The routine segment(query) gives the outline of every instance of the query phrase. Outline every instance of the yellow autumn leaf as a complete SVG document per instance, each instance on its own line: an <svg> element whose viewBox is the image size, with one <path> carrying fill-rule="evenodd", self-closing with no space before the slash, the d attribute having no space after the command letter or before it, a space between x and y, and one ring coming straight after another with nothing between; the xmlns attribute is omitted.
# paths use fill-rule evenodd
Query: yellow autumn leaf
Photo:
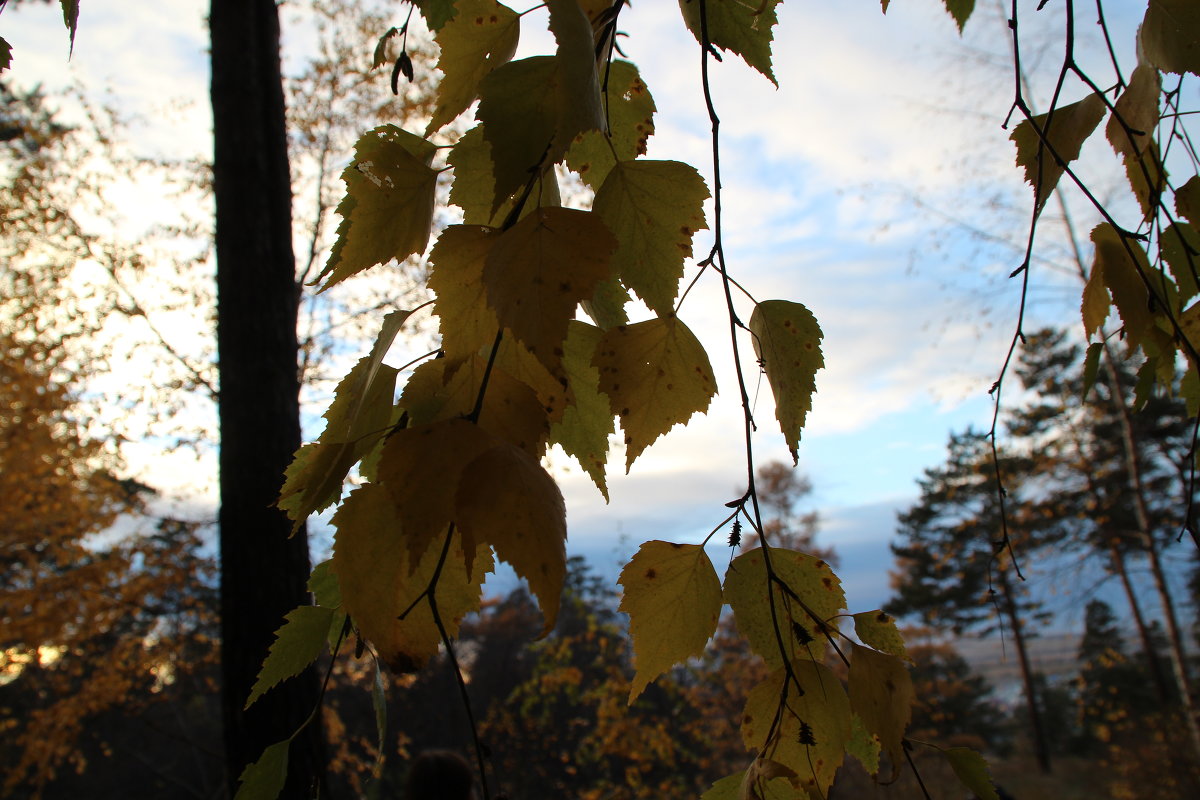
<svg viewBox="0 0 1200 800"><path fill-rule="evenodd" d="M493 213L507 199L523 187L533 176L546 171L553 162L548 156L557 131L559 69L553 56L536 56L510 62L487 74L480 83L480 100L476 115L483 125L482 138L489 145L493 170L493 195L491 207Z"/></svg>
<svg viewBox="0 0 1200 800"><path fill-rule="evenodd" d="M1039 213L1054 190L1064 171L1064 167L1078 158L1083 144L1103 118L1106 108L1103 98L1091 93L1081 101L1057 108L1054 112L1035 116L1018 124L1010 137L1017 149L1016 165L1024 168L1026 181L1035 188L1035 212ZM1049 147L1043 145L1043 136Z"/></svg>
<svg viewBox="0 0 1200 800"><path fill-rule="evenodd" d="M598 130L584 132L576 136L566 154L565 162L590 187L598 189L617 160L633 160L646 153L648 140L654 131L653 116L656 110L654 101L635 65L627 61L615 60L602 69L600 80L603 91L602 98L609 127L608 135Z"/></svg>
<svg viewBox="0 0 1200 800"><path fill-rule="evenodd" d="M1092 269L1093 275L1098 275L1109 292L1122 320L1125 336L1131 347L1137 347L1154 324L1148 298L1148 292L1141 276L1150 274L1151 268L1141 244L1135 240L1124 237L1109 223L1101 223L1092 230L1091 237L1095 251Z"/></svg>
<svg viewBox="0 0 1200 800"><path fill-rule="evenodd" d="M715 378L703 347L690 330L673 314L633 324L615 327L605 333L597 347L593 362L600 372L600 390L608 396L611 409L620 419L625 436L627 470L644 449L677 424L686 424L694 413L704 413L716 391Z"/></svg>
<svg viewBox="0 0 1200 800"><path fill-rule="evenodd" d="M751 316L749 325L755 350L772 390L776 406L776 416L794 461L798 463L798 447L801 433L815 393L815 375L824 365L821 347L822 332L813 314L802 304L780 300L768 300L757 304Z"/></svg>
<svg viewBox="0 0 1200 800"><path fill-rule="evenodd" d="M500 65L508 62L516 51L520 30L520 18L513 10L493 0L456 0L457 13L434 35L441 51L437 67L445 74L438 85L437 104L426 130L427 136L451 122L473 102L483 77Z"/></svg>
<svg viewBox="0 0 1200 800"><path fill-rule="evenodd" d="M568 323L574 317L580 301L590 297L597 284L610 274L610 258L617 242L596 214L572 209L548 208L529 215L499 237L486 258L483 279L489 302L500 324L509 330L553 373L559 373Z"/></svg>
<svg viewBox="0 0 1200 800"><path fill-rule="evenodd" d="M792 681L787 670L781 666L748 694L742 718L741 732L747 748L758 752L760 756L790 768L796 775L792 784L812 795L826 796L837 770L844 760L846 746L851 742L852 722L850 704L841 682L827 666L813 661L797 659L791 666Z"/></svg>
<svg viewBox="0 0 1200 800"><path fill-rule="evenodd" d="M363 134L356 145L354 161L341 174L348 191L336 210L342 219L337 231L338 237L324 268L313 283L326 279L322 291L367 268L424 252L431 234L437 173L430 165L435 146L393 125L383 125Z"/></svg>
<svg viewBox="0 0 1200 800"><path fill-rule="evenodd" d="M1162 165L1154 135L1159 119L1159 98L1161 90L1161 75L1158 70L1147 65L1139 65L1134 71L1127 86L1115 103L1114 110L1106 126L1106 136L1116 153L1122 158L1130 184L1147 219L1157 206L1158 200L1166 184L1166 174Z"/></svg>
<svg viewBox="0 0 1200 800"><path fill-rule="evenodd" d="M907 660L908 656L904 641L896 624L895 619L881 610L857 613L853 615L856 636L866 645L875 649Z"/></svg>
<svg viewBox="0 0 1200 800"><path fill-rule="evenodd" d="M635 671L629 696L631 705L649 683L676 664L703 653L705 645L716 629L723 600L719 578L702 545L675 544L663 541L650 541L643 544L637 553L623 569L619 578L623 591L619 609L630 616L630 634L633 641Z"/></svg>
<svg viewBox="0 0 1200 800"><path fill-rule="evenodd" d="M760 655L773 669L792 659L822 659L827 643L821 628L836 630L836 617L846 604L840 582L827 563L813 556L795 551L774 547L769 550L772 572L791 592L786 591L775 581L770 580L762 548L756 548L740 555L732 561L725 576L724 597L734 612L738 628L747 638L752 650ZM785 652L780 652L781 641Z"/></svg>
<svg viewBox="0 0 1200 800"><path fill-rule="evenodd" d="M575 138L583 132L593 130L605 131L606 125L601 103L599 82L597 76L592 23L580 5L579 0L545 0L550 15L549 25L557 44L555 58L557 65L557 107L555 139L548 157L550 164L559 161Z"/></svg>
<svg viewBox="0 0 1200 800"><path fill-rule="evenodd" d="M692 239L697 231L706 228L702 204L710 195L703 179L692 166L674 161L619 161L611 170L595 196L593 208L620 242L612 257L613 271L659 316L671 313L686 260L692 256Z"/></svg>
<svg viewBox="0 0 1200 800"><path fill-rule="evenodd" d="M332 519L336 529L332 563L341 590L342 607L392 670L413 672L437 651L442 639L426 599L420 599L439 564L441 547L428 548L419 559L410 560L408 547L403 546L403 522L388 490L377 484L367 484L353 491ZM461 537L455 532L434 592L440 617L449 636L455 635L462 617L479 608L483 578L492 568L491 552L484 546L470 552L473 565L468 573Z"/></svg>
<svg viewBox="0 0 1200 800"><path fill-rule="evenodd" d="M981 800L999 800L999 796L989 774L987 763L980 754L966 747L952 747L941 750L942 755L946 758L961 783Z"/></svg>
<svg viewBox="0 0 1200 800"><path fill-rule="evenodd" d="M848 682L850 704L853 711L863 722L868 731L878 737L882 750L889 754L895 771L903 761L903 736L910 720L914 693L911 677L905 665L895 656L853 644Z"/></svg>
<svg viewBox="0 0 1200 800"><path fill-rule="evenodd" d="M476 225L454 225L443 230L430 254L429 289L435 293L434 307L440 321L441 347L447 361L454 366L492 344L499 329L495 314L488 305L482 277L485 260L499 236L497 229Z"/></svg>
<svg viewBox="0 0 1200 800"><path fill-rule="evenodd" d="M599 372L591 362L602 333L598 328L573 319L569 324L563 363L563 370L574 399L551 429L550 440L561 445L565 452L574 457L591 478L607 501L608 497L605 475L610 436L614 431L613 416L606 397L599 390Z"/></svg>
<svg viewBox="0 0 1200 800"><path fill-rule="evenodd" d="M467 548L491 546L499 559L508 563L520 577L524 578L537 599L544 618L543 635L555 626L566 570L565 542L566 530L564 501L556 483L532 455L513 445L502 443L477 456L463 471L457 485L455 518Z"/></svg>
<svg viewBox="0 0 1200 800"><path fill-rule="evenodd" d="M397 522L394 545L407 553L410 563L416 565L433 542L440 542L455 517L456 495L460 477L469 463L486 450L496 445L497 440L477 425L467 420L454 418L399 430L392 435L384 446L378 466L378 478L396 508L390 514Z"/></svg>
<svg viewBox="0 0 1200 800"><path fill-rule="evenodd" d="M705 5L708 39L713 46L739 55L752 67L778 86L772 67L771 52L774 26L777 22L777 7L781 0L707 0ZM700 42L702 31L699 3L692 0L678 0L686 25Z"/></svg>

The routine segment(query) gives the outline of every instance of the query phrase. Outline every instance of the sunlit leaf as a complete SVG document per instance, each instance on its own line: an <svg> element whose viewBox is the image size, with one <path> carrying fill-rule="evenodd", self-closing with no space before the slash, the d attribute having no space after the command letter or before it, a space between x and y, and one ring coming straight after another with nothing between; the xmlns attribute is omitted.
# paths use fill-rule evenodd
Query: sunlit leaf
<svg viewBox="0 0 1200 800"><path fill-rule="evenodd" d="M572 209L541 209L502 234L487 256L483 276L489 302L499 322L513 333L552 373L560 370L568 321L574 318L579 302L591 296L597 284L610 274L610 259L617 242L596 214Z"/></svg>
<svg viewBox="0 0 1200 800"><path fill-rule="evenodd" d="M1115 104L1115 110L1106 126L1106 136L1124 163L1128 179L1147 219L1152 214L1166 185L1166 173L1162 164L1154 134L1159 118L1159 97L1161 89L1161 76L1157 69L1140 64L1134 71L1127 87Z"/></svg>
<svg viewBox="0 0 1200 800"><path fill-rule="evenodd" d="M343 605L360 631L375 646L381 658L395 671L414 671L437 651L443 639L434 621L427 597L423 597L439 564L442 547L428 547L418 561L411 563L403 540L405 533L394 503L385 487L371 483L353 491L334 516L335 535L333 561L343 596ZM448 636L455 635L462 617L479 607L483 579L493 566L490 552L485 546L473 551L473 567L468 574L461 536L454 533L434 591L439 613Z"/></svg>
<svg viewBox="0 0 1200 800"><path fill-rule="evenodd" d="M1024 169L1026 181L1035 188L1035 211L1039 213L1059 182L1065 167L1078 158L1084 141L1089 137L1104 116L1106 109L1103 99L1099 95L1091 94L1081 101L1055 109L1053 113L1042 114L1021 122L1010 136L1017 149L1016 165Z"/></svg>
<svg viewBox="0 0 1200 800"><path fill-rule="evenodd" d="M334 400L325 413L326 427L317 443L302 446L287 469L278 504L294 521L293 532L297 531L308 517L339 500L345 478L354 464L373 448L390 425L397 370L381 363L411 311L393 311L385 317L378 337L369 354L358 362L336 388Z"/></svg>
<svg viewBox="0 0 1200 800"><path fill-rule="evenodd" d="M285 623L275 633L275 640L271 645L244 707L248 708L267 691L288 678L298 675L317 659L325 649L329 628L335 613L333 609L316 606L301 606L285 615Z"/></svg>
<svg viewBox="0 0 1200 800"><path fill-rule="evenodd" d="M343 219L338 228L338 239L323 270L312 283L319 283L326 278L322 291L367 268L424 252L431 232L437 173L429 164L435 149L433 145L393 125L384 125L367 132L357 142L354 160L342 173L348 191L336 210Z"/></svg>
<svg viewBox="0 0 1200 800"><path fill-rule="evenodd" d="M877 737L869 731L860 717L856 713L852 716L851 733L846 748L847 753L855 757L872 776L876 775L879 770L881 746Z"/></svg>
<svg viewBox="0 0 1200 800"><path fill-rule="evenodd" d="M781 667L749 693L742 719L741 730L746 747L793 770L797 776L794 782L811 794L826 796L838 768L844 760L845 749L851 738L851 711L849 701L840 681L828 667L813 661L799 660L792 663L790 675L794 675L796 683L792 681L787 670ZM786 702L781 704L786 686Z"/></svg>
<svg viewBox="0 0 1200 800"><path fill-rule="evenodd" d="M633 462L650 444L677 424L686 424L694 413L704 413L716 391L715 379L705 351L692 332L672 314L630 325L617 327L605 332L598 346L593 362L600 371L600 390L608 396L611 409L619 417L625 434L627 471Z"/></svg>
<svg viewBox="0 0 1200 800"><path fill-rule="evenodd" d="M822 332L813 314L802 304L780 300L767 300L756 305L749 324L755 350L772 390L776 405L776 415L794 461L798 463L798 447L801 433L815 393L815 373L825 365L821 348Z"/></svg>
<svg viewBox="0 0 1200 800"><path fill-rule="evenodd" d="M598 130L585 132L576 136L566 155L566 164L578 173L583 181L594 189L598 189L617 160L630 161L646 153L648 139L654 132L653 116L656 109L653 98L634 65L626 61L614 60L601 71L600 78L606 117L609 124L608 136Z"/></svg>
<svg viewBox="0 0 1200 800"><path fill-rule="evenodd" d="M435 294L435 307L442 335L441 346L445 357L451 365L456 365L492 345L500 326L488 303L483 281L484 262L499 236L497 229L476 225L454 225L442 231L430 254L428 286Z"/></svg>
<svg viewBox="0 0 1200 800"><path fill-rule="evenodd" d="M724 597L734 612L738 628L747 638L752 650L762 656L770 667L775 668L792 659L822 659L826 645L824 630L836 629L836 616L845 605L845 598L838 579L825 561L800 552L773 547L769 551L773 574L790 589L790 594L769 578L764 552L760 547L744 553L733 560L725 576Z"/></svg>
<svg viewBox="0 0 1200 800"><path fill-rule="evenodd" d="M1111 298L1107 288L1101 271L1093 267L1089 274L1083 290L1081 304L1081 315L1086 336L1091 337L1100 330L1108 316L1111 306Z"/></svg>
<svg viewBox="0 0 1200 800"><path fill-rule="evenodd" d="M426 131L427 136L452 121L475 100L480 82L485 75L512 58L519 40L520 20L515 12L494 0L456 0L457 14L438 30L435 38L441 50L437 67L445 74L438 86L437 103Z"/></svg>
<svg viewBox="0 0 1200 800"><path fill-rule="evenodd" d="M566 453L574 457L591 478L607 501L608 497L605 475L610 436L615 430L613 417L607 398L599 390L599 371L591 363L602 333L599 329L576 320L569 323L563 362L563 369L575 402L565 409L561 419L551 427L550 441L560 444Z"/></svg>
<svg viewBox="0 0 1200 800"><path fill-rule="evenodd" d="M908 656L903 638L898 629L894 618L880 610L864 612L853 614L856 636L866 645L882 652L888 653L907 660Z"/></svg>
<svg viewBox="0 0 1200 800"><path fill-rule="evenodd" d="M639 160L617 162L594 197L593 209L617 238L618 246L612 257L613 268L627 286L641 298L649 308L661 316L671 313L676 298L685 260L692 256L692 240L696 232L707 227L704 218L703 203L710 195L703 179L692 166L680 162Z"/></svg>
<svg viewBox="0 0 1200 800"><path fill-rule="evenodd" d="M456 519L467 547L491 545L499 559L508 563L518 575L526 580L532 593L536 596L544 618L543 635L554 628L566 571L565 541L566 537L565 507L561 493L553 479L530 454L512 445L500 444L479 455L464 469L458 485Z"/></svg>
<svg viewBox="0 0 1200 800"><path fill-rule="evenodd" d="M677 544L661 541L645 542L623 569L619 579L623 592L619 610L628 614L630 635L633 641L635 674L628 699L631 704L648 684L676 664L702 653L707 642L716 630L722 604L721 583L702 545Z"/></svg>
<svg viewBox="0 0 1200 800"><path fill-rule="evenodd" d="M409 563L415 567L432 543L443 541L447 528L455 518L457 488L463 471L476 457L497 444L497 440L479 426L465 419L451 418L398 431L390 437L382 453L378 469L379 478L396 508L390 515L398 521L395 546L407 550Z"/></svg>
<svg viewBox="0 0 1200 800"><path fill-rule="evenodd" d="M705 0L705 20L709 43L717 47L739 55L752 67L778 85L772 69L772 50L773 28L777 21L776 8L781 0ZM680 5L686 25L699 42L703 42L700 3L693 0L680 0Z"/></svg>

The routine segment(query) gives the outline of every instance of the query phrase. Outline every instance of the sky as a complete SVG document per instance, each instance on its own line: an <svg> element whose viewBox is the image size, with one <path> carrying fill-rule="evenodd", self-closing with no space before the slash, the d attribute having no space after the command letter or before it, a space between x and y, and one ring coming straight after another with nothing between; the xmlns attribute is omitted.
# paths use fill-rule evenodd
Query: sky
<svg viewBox="0 0 1200 800"><path fill-rule="evenodd" d="M1033 192L1022 184L1003 123L1013 97L1007 29L995 3L983 2L961 37L939 0L892 2L886 17L874 0L839 3L785 3L780 8L774 60L779 89L731 55L714 65L714 100L720 116L726 257L732 274L759 299L782 298L807 304L823 327L826 368L817 375L817 392L799 450L799 467L814 484L806 505L821 514L820 544L837 548L851 611L870 610L886 602L895 514L915 501L921 472L942 462L949 432L990 426L993 407L988 391L999 371L1016 321L1020 285L1005 278L1018 263ZM26 4L5 11L0 27L15 49L11 78L25 86L79 82L139 120L133 130L139 147L168 155L205 155L210 147L204 2L130 3L95 0L84 5L73 56L67 62L67 39L57 7ZM700 542L746 487L740 416L720 286L708 275L686 301L679 315L702 339L716 369L719 393L708 413L656 442L625 476L621 451L610 455L609 505L561 453L551 458L568 505L569 551L586 555L610 577L646 539ZM681 23L676 3L638 0L622 16L623 50L639 67L659 107L648 157L689 161L711 182L709 126L700 89L698 47ZM1079 327L1077 284L1050 265L1034 274L1029 313L1033 323ZM758 430L753 443L759 460L788 460L767 385L750 371ZM166 455L152 442L132 449L138 466L161 479L197 470L190 454ZM314 35L291 4L283 5L285 65L301 64ZM1118 4L1108 19L1126 49L1137 21L1132 4ZM519 55L545 51L551 40L531 13ZM1060 24L1055 3L1036 16L1031 2L1021 22L1030 29ZM1081 40L1079 56L1087 64L1103 55L1090 31ZM187 501L202 509L214 504L210 483ZM721 571L729 553L713 547L713 560ZM696 253L706 253L710 240L697 236ZM211 471L215 461L209 452L198 468ZM1045 91L1045 80L1034 77L1035 93Z"/></svg>

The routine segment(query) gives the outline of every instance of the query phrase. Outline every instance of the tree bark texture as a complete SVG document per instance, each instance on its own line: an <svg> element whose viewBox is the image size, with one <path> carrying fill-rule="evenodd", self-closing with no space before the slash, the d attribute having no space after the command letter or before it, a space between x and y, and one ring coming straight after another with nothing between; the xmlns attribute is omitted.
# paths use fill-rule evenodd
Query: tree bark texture
<svg viewBox="0 0 1200 800"><path fill-rule="evenodd" d="M258 759L265 747L289 737L312 712L319 696L316 675L311 671L270 691L248 711L242 708L284 613L307 601L305 582L309 572L307 538L303 531L290 538L290 521L274 506L285 470L300 441L296 339L297 299L291 220L291 193L279 51L279 20L274 0L212 0L210 17L218 301L220 526L223 710L227 779L232 790L246 764ZM282 798L312 797L322 765L320 715L290 746L288 783Z"/></svg>

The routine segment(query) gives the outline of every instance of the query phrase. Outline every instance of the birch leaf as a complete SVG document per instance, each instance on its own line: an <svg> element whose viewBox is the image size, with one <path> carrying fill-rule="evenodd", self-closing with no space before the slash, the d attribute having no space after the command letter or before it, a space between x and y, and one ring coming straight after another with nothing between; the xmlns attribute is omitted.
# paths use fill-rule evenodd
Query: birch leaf
<svg viewBox="0 0 1200 800"><path fill-rule="evenodd" d="M287 679L298 675L317 659L326 647L328 633L335 613L333 609L316 606L301 606L285 615L285 622L275 633L275 638L261 667L244 708L248 708L260 697L276 685Z"/></svg>
<svg viewBox="0 0 1200 800"><path fill-rule="evenodd" d="M1016 164L1024 169L1026 181L1035 188L1035 211L1039 213L1054 190L1066 166L1078 158L1084 141L1089 137L1105 114L1106 107L1102 98L1092 93L1082 100L1056 109L1051 117L1049 113L1036 116L1017 125L1010 138L1015 143L1017 151ZM1042 131L1050 147L1044 146L1037 131Z"/></svg>
<svg viewBox="0 0 1200 800"><path fill-rule="evenodd" d="M1163 231L1160 241L1162 257L1167 263L1180 293L1180 302L1184 303L1200 292L1200 238L1193 225L1183 222L1175 222Z"/></svg>
<svg viewBox="0 0 1200 800"><path fill-rule="evenodd" d="M627 61L613 60L600 76L605 113L609 126L608 135L601 131L586 131L576 136L566 155L566 163L589 186L595 189L600 187L617 160L631 161L646 153L648 140L654 131L653 116L656 110L654 101L635 65Z"/></svg>
<svg viewBox="0 0 1200 800"><path fill-rule="evenodd" d="M600 390L608 396L611 408L620 419L625 436L627 473L633 462L650 444L677 424L686 424L693 414L705 412L716 392L715 379L705 351L692 332L672 314L631 325L616 327L604 333L592 362L600 370Z"/></svg>
<svg viewBox="0 0 1200 800"><path fill-rule="evenodd" d="M777 22L777 6L781 0L706 0L707 29L709 41L716 47L739 55L752 67L778 86L772 67L771 54L773 28ZM700 43L702 34L700 4L694 0L680 0L680 5L686 25Z"/></svg>
<svg viewBox="0 0 1200 800"><path fill-rule="evenodd" d="M828 667L813 661L799 660L792 664L792 670L800 684L799 688L790 683L786 704L781 707L780 700L787 674L782 667L749 692L742 720L741 730L746 747L773 761L786 766L796 773L793 783L813 795L826 796L837 770L844 760L845 749L851 738L851 708L841 682Z"/></svg>
<svg viewBox="0 0 1200 800"><path fill-rule="evenodd" d="M880 651L904 659L908 659L905 643L897 627L895 619L881 610L864 612L853 614L856 636L866 645Z"/></svg>
<svg viewBox="0 0 1200 800"><path fill-rule="evenodd" d="M702 205L710 196L703 179L692 166L680 162L639 160L617 162L594 197L593 209L617 238L618 244L612 258L614 272L660 317L672 312L685 262L692 254L692 241L696 231L707 228Z"/></svg>
<svg viewBox="0 0 1200 800"><path fill-rule="evenodd" d="M395 507L387 516L396 520L397 528L393 535L397 546L407 551L407 562L415 566L434 541L440 541L455 516L455 500L460 478L467 465L479 455L496 444L496 440L479 426L465 419L448 419L398 431L390 437L382 453L378 468L379 479Z"/></svg>
<svg viewBox="0 0 1200 800"><path fill-rule="evenodd" d="M342 591L343 605L363 635L374 644L383 660L396 672L415 671L437 651L442 640L427 602L417 600L429 585L440 558L441 547L427 548L419 559L410 561L408 548L402 546L403 522L386 488L377 484L367 484L353 491L334 516L335 535L333 565ZM439 613L448 635L455 635L462 617L479 607L483 578L493 568L489 550L484 546L472 551L473 567L468 571L461 536L455 532L435 590Z"/></svg>
<svg viewBox="0 0 1200 800"><path fill-rule="evenodd" d="M999 800L999 796L990 778L986 761L980 754L966 747L953 747L940 750L963 785L981 800Z"/></svg>
<svg viewBox="0 0 1200 800"><path fill-rule="evenodd" d="M483 124L483 138L490 147L494 180L494 196L491 204L493 211L537 174L553 163L548 156L557 131L558 117L558 73L555 58L551 56L537 56L510 62L490 72L480 83L480 100L476 115Z"/></svg>
<svg viewBox="0 0 1200 800"><path fill-rule="evenodd" d="M491 545L498 558L510 564L518 575L525 579L539 603L544 619L543 635L554 629L566 572L565 540L566 536L565 506L557 485L532 455L512 445L500 444L479 455L463 471L456 497L456 519L466 547Z"/></svg>
<svg viewBox="0 0 1200 800"><path fill-rule="evenodd" d="M234 800L275 800L282 791L286 780L288 760L288 750L291 742L291 738L269 745L255 762L246 766L239 779L239 786Z"/></svg>
<svg viewBox="0 0 1200 800"><path fill-rule="evenodd" d="M798 448L801 432L815 392L815 373L824 366L821 344L822 332L813 314L802 304L779 300L768 300L758 304L752 314L749 325L756 353L767 376L776 403L776 415L794 461L798 463Z"/></svg>
<svg viewBox="0 0 1200 800"><path fill-rule="evenodd" d="M1141 48L1147 60L1163 72L1178 74L1191 73L1200 76L1200 5L1193 0L1150 0L1145 16L1139 31Z"/></svg>
<svg viewBox="0 0 1200 800"><path fill-rule="evenodd" d="M623 594L619 609L630 616L630 634L633 641L635 671L629 696L630 705L649 683L676 664L703 653L706 644L716 630L722 604L721 583L702 545L675 544L663 541L650 541L645 543L623 569L618 582L623 586Z"/></svg>
<svg viewBox="0 0 1200 800"><path fill-rule="evenodd" d="M948 12L954 20L961 35L966 23L973 12L975 5L975 0L943 0ZM884 9L886 14L886 3Z"/></svg>
<svg viewBox="0 0 1200 800"><path fill-rule="evenodd" d="M351 276L373 266L423 253L427 246L432 227L437 171L430 166L435 146L393 125L384 125L367 132L357 142L354 160L342 173L348 191L336 210L343 219L337 230L338 237L324 268L313 282L318 283L327 278L321 290L325 290Z"/></svg>
<svg viewBox="0 0 1200 800"><path fill-rule="evenodd" d="M599 371L591 363L602 334L602 330L573 319L569 324L562 367L575 402L565 409L561 419L551 427L550 440L561 445L565 452L574 457L591 478L607 502L608 498L605 475L610 436L614 431L614 422L607 398L599 391Z"/></svg>
<svg viewBox="0 0 1200 800"><path fill-rule="evenodd" d="M752 650L761 656L771 668L781 667L785 659L821 659L827 645L821 628L836 629L836 616L846 604L839 580L825 561L804 553L771 547L770 555L773 572L802 603L797 602L774 581L769 579L762 548L756 548L740 555L732 561L725 576L724 596L734 613L738 628L747 638ZM774 612L767 591L769 585L773 594ZM814 620L805 609L805 605L815 616ZM784 653L779 652L782 640Z"/></svg>
<svg viewBox="0 0 1200 800"><path fill-rule="evenodd" d="M579 302L591 296L598 283L610 274L610 256L617 242L596 214L572 209L542 209L522 220L500 236L485 260L483 279L489 302L500 324L508 329L553 373L559 373L568 323L574 317Z"/></svg>
<svg viewBox="0 0 1200 800"><path fill-rule="evenodd" d="M852 710L862 720L868 731L878 737L882 750L888 753L895 769L904 761L902 740L910 718L914 694L911 678L903 663L895 656L853 644L849 676L849 699Z"/></svg>
<svg viewBox="0 0 1200 800"><path fill-rule="evenodd" d="M1108 223L1102 223L1093 229L1091 236L1095 249L1093 271L1098 273L1109 291L1120 315L1127 340L1132 347L1138 346L1153 322L1153 316L1150 310L1148 292L1139 274L1150 274L1150 267L1144 251L1138 242L1131 240L1123 240L1120 233Z"/></svg>
<svg viewBox="0 0 1200 800"><path fill-rule="evenodd" d="M443 127L468 108L477 96L479 84L485 75L511 59L517 48L520 30L520 18L513 10L493 0L456 0L457 14L438 30L435 38L441 50L437 67L445 74L438 86L437 104L426 130L427 136Z"/></svg>
<svg viewBox="0 0 1200 800"><path fill-rule="evenodd" d="M434 307L440 322L442 352L450 366L454 367L492 344L499 329L499 324L487 301L487 296L483 281L484 264L500 234L496 229L477 225L454 225L443 230L430 254L429 288L435 293Z"/></svg>

